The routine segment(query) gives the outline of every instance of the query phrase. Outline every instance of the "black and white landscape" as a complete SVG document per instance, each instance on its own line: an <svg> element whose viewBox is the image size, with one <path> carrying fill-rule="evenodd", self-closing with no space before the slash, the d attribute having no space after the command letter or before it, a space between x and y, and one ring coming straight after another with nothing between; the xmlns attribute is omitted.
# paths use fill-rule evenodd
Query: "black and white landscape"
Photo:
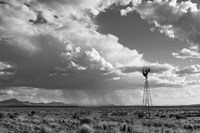
<svg viewBox="0 0 200 133"><path fill-rule="evenodd" d="M153 132L174 133L199 132L200 125L200 52L199 48L200 44L200 0L0 0L0 133L89 133L126 133Z"/></svg>

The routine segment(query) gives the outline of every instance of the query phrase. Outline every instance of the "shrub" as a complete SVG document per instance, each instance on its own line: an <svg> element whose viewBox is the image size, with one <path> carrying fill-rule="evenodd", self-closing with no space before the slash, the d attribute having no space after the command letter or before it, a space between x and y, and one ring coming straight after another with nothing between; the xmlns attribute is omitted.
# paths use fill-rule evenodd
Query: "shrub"
<svg viewBox="0 0 200 133"><path fill-rule="evenodd" d="M160 114L160 118L166 118L166 115L162 114L161 116Z"/></svg>
<svg viewBox="0 0 200 133"><path fill-rule="evenodd" d="M103 124L103 130L107 130L108 128L106 124Z"/></svg>
<svg viewBox="0 0 200 133"><path fill-rule="evenodd" d="M167 129L163 132L166 133L172 133L172 131L168 129Z"/></svg>
<svg viewBox="0 0 200 133"><path fill-rule="evenodd" d="M42 125L42 126L39 127L39 131L37 132L42 133L52 133L52 129L48 127Z"/></svg>
<svg viewBox="0 0 200 133"><path fill-rule="evenodd" d="M10 114L8 115L10 119L14 119L16 116L14 114Z"/></svg>
<svg viewBox="0 0 200 133"><path fill-rule="evenodd" d="M182 115L176 115L176 119L185 119L186 117Z"/></svg>
<svg viewBox="0 0 200 133"><path fill-rule="evenodd" d="M47 133L47 130L46 132L45 127L41 126L39 133Z"/></svg>
<svg viewBox="0 0 200 133"><path fill-rule="evenodd" d="M0 113L0 119L4 118L4 114L2 113Z"/></svg>
<svg viewBox="0 0 200 133"><path fill-rule="evenodd" d="M112 129L112 133L121 133L119 129L119 128L116 127Z"/></svg>
<svg viewBox="0 0 200 133"><path fill-rule="evenodd" d="M138 114L138 118L143 118L145 115L143 113L139 113L141 114Z"/></svg>
<svg viewBox="0 0 200 133"><path fill-rule="evenodd" d="M19 115L19 113L15 112L14 114L15 116Z"/></svg>
<svg viewBox="0 0 200 133"><path fill-rule="evenodd" d="M89 118L85 118L80 121L82 126L84 124L90 125L94 125L95 123L95 122L92 118L88 117Z"/></svg>
<svg viewBox="0 0 200 133"><path fill-rule="evenodd" d="M31 111L31 115L34 115L36 112L35 111Z"/></svg>
<svg viewBox="0 0 200 133"><path fill-rule="evenodd" d="M127 129L127 132L131 133L132 131L133 133L133 127L129 125Z"/></svg>
<svg viewBox="0 0 200 133"><path fill-rule="evenodd" d="M187 125L183 125L184 129L188 129L192 130L193 128L193 126L188 124Z"/></svg>
<svg viewBox="0 0 200 133"><path fill-rule="evenodd" d="M121 131L126 131L126 124L124 124L121 129Z"/></svg>
<svg viewBox="0 0 200 133"><path fill-rule="evenodd" d="M72 117L72 119L79 119L79 116L76 114L75 113Z"/></svg>
<svg viewBox="0 0 200 133"><path fill-rule="evenodd" d="M78 132L79 133L94 133L93 128L92 129L89 125L85 124L84 125L83 124Z"/></svg>

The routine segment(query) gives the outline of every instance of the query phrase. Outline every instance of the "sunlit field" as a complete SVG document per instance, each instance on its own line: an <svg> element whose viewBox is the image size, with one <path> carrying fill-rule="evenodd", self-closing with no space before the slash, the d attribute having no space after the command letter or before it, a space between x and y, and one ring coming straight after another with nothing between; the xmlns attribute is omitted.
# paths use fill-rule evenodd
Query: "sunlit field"
<svg viewBox="0 0 200 133"><path fill-rule="evenodd" d="M192 133L199 132L200 126L200 107L154 107L151 111L151 117L149 118L142 112L141 107L76 107L22 107L0 107L0 132L3 133Z"/></svg>

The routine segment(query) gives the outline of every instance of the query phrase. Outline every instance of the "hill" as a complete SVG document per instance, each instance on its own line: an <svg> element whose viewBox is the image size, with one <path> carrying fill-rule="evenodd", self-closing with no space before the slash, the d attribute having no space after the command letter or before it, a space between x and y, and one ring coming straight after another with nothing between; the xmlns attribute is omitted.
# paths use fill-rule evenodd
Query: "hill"
<svg viewBox="0 0 200 133"><path fill-rule="evenodd" d="M79 105L73 104L67 104L60 102L56 102L42 103L34 103L26 101L20 101L16 99L7 99L9 100L0 101L0 106L6 106L4 107L9 106L19 107L26 106L45 106L49 107L54 106L63 106L61 107L66 106L70 106L70 107L74 106L75 107Z"/></svg>

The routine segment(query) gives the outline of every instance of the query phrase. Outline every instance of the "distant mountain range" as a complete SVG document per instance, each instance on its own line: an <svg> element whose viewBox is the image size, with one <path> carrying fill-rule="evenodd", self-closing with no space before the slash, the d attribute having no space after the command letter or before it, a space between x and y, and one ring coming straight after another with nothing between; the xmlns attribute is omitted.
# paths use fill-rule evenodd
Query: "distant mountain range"
<svg viewBox="0 0 200 133"><path fill-rule="evenodd" d="M121 106L117 106L113 104L102 105L98 105L94 106L95 105L88 106L90 105L83 106L79 106L81 105L70 103L72 104L68 104L61 102L57 102L41 103L34 103L26 101L20 101L16 99L7 99L9 100L0 101L0 107L27 107L25 106L30 107L126 107L126 106ZM180 105L172 106L174 105L162 106L153 106L156 107L200 107L200 104L192 104L190 105ZM141 107L141 105L133 105L132 107L137 107ZM128 107L130 107L132 106L127 106Z"/></svg>
<svg viewBox="0 0 200 133"><path fill-rule="evenodd" d="M7 99L9 100L0 101L0 106L6 106L4 107L9 106L21 107L24 106L66 106L75 107L79 105L73 104L66 104L61 102L57 102L43 103L33 103L26 101L20 101L16 99Z"/></svg>

